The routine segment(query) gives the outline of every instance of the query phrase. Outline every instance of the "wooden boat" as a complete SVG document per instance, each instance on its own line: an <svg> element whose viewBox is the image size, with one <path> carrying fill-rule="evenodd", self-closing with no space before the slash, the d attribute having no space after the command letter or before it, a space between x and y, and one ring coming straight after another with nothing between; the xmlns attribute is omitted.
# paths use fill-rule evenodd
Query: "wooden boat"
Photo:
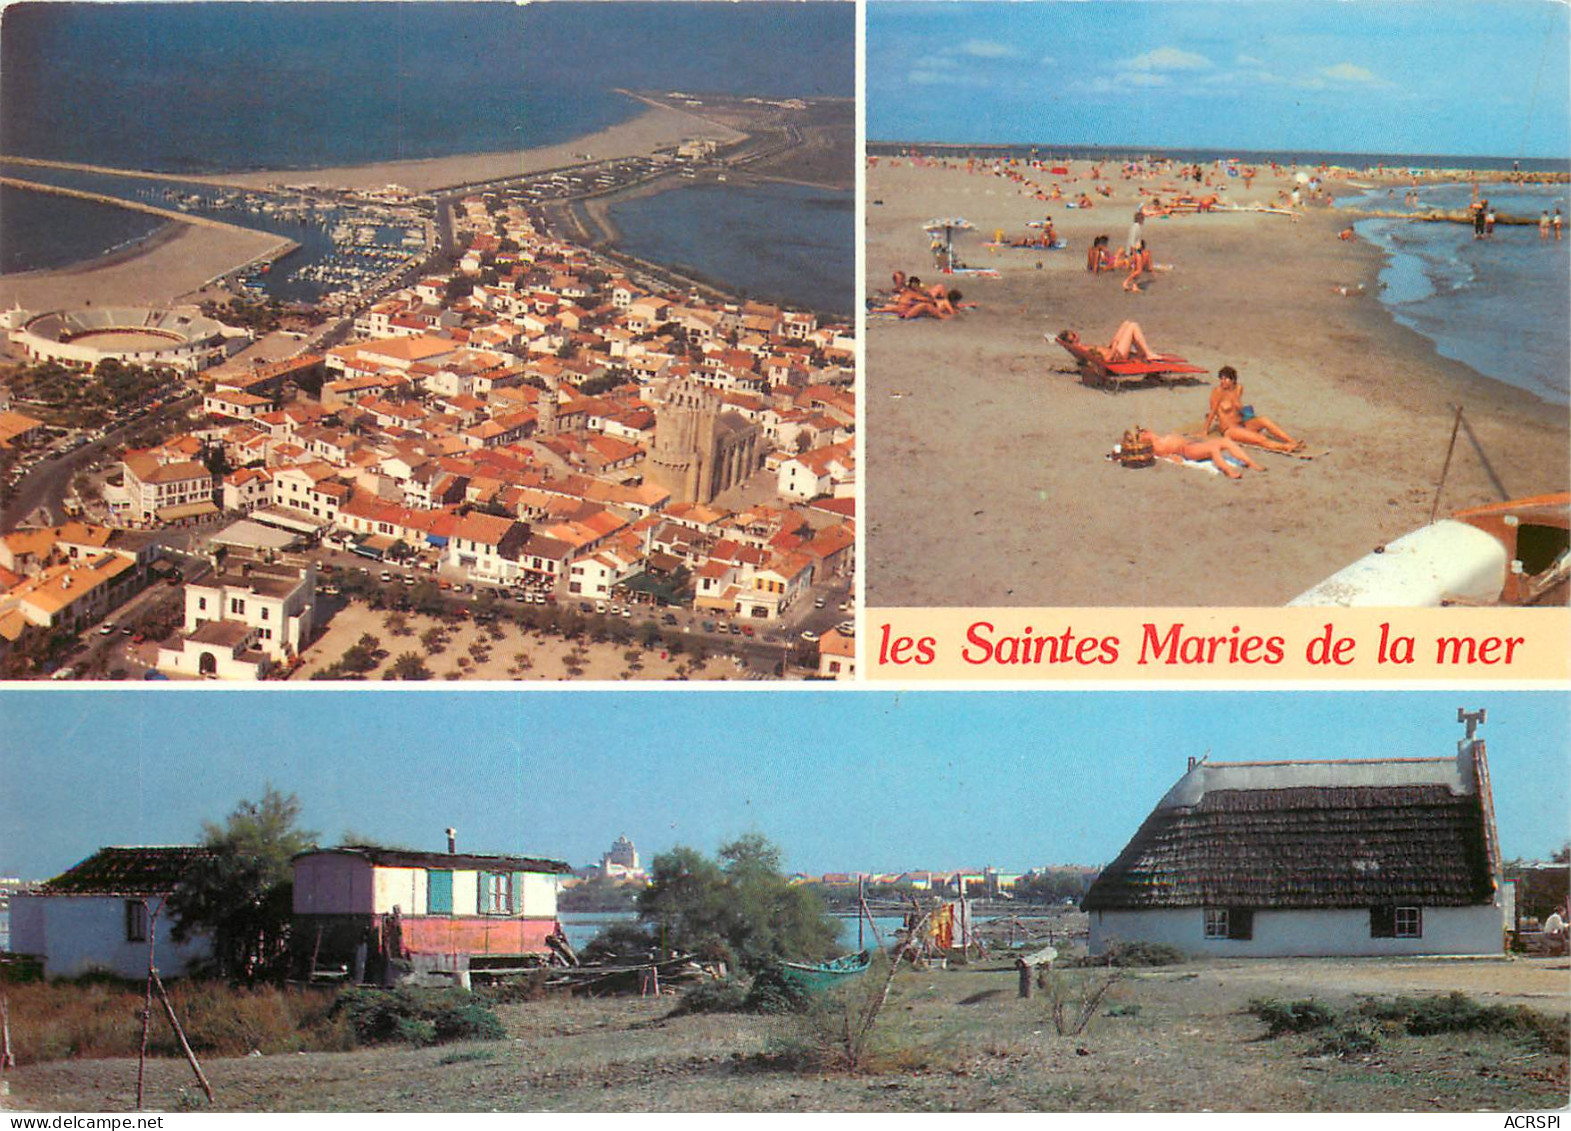
<svg viewBox="0 0 1571 1131"><path fill-rule="evenodd" d="M846 955L818 964L782 963L782 973L786 980L807 992L819 992L829 989L865 972L870 964L870 951L863 950L857 953Z"/></svg>
<svg viewBox="0 0 1571 1131"><path fill-rule="evenodd" d="M1519 606L1566 604L1571 587L1571 492L1535 496L1464 510L1415 530L1371 552L1288 602L1288 606L1415 607L1452 605Z"/></svg>

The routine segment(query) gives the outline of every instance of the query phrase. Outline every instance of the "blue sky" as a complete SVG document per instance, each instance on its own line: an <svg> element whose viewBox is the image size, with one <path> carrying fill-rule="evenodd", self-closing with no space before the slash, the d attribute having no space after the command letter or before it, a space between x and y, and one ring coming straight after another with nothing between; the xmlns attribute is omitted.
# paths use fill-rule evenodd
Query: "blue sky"
<svg viewBox="0 0 1571 1131"><path fill-rule="evenodd" d="M445 826L458 827L460 846L473 851L526 852L588 864L624 833L648 856L680 842L712 852L724 840L755 830L781 844L791 869L821 871L1106 863L1195 755L1221 760L1452 755L1461 732L1455 709L1484 706L1499 829L1506 856L1544 857L1567 840L1571 793L1567 700L1563 693L754 692L208 691L127 692L5 691L6 726L0 732L0 874L44 879L105 845L189 843L242 799L258 797L267 783L301 797L306 825L336 843L348 829L372 839L440 850Z"/></svg>
<svg viewBox="0 0 1571 1131"><path fill-rule="evenodd" d="M1282 0L1007 2L976 4L869 0L867 12L867 121L868 139L1420 154L1567 158L1571 149L1571 31L1567 5L1556 0L1520 0L1511 3Z"/></svg>

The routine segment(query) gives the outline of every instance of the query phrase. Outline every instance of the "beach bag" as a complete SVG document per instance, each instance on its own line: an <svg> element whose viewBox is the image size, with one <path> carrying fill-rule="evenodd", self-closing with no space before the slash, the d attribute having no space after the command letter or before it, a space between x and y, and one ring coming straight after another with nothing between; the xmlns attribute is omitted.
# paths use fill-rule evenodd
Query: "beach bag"
<svg viewBox="0 0 1571 1131"><path fill-rule="evenodd" d="M1137 426L1124 434L1118 453L1119 461L1123 467L1141 468L1153 466L1155 460L1153 446L1150 440L1140 438L1141 427Z"/></svg>

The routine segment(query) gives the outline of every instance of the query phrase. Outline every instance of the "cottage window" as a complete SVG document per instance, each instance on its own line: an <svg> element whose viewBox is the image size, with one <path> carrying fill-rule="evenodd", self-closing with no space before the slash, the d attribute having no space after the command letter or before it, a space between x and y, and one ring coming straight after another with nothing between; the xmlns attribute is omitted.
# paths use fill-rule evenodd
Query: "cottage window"
<svg viewBox="0 0 1571 1131"><path fill-rule="evenodd" d="M515 911L512 873L483 873L478 874L479 890L478 906L482 914L503 915L511 915Z"/></svg>
<svg viewBox="0 0 1571 1131"><path fill-rule="evenodd" d="M1370 937L1375 938L1422 938L1422 912L1420 907L1383 905L1370 908Z"/></svg>
<svg viewBox="0 0 1571 1131"><path fill-rule="evenodd" d="M243 599L235 598L231 598L230 605L230 614L243 615L245 611L245 603Z"/></svg>
<svg viewBox="0 0 1571 1131"><path fill-rule="evenodd" d="M146 942L148 937L148 910L145 901L137 899L125 901L125 924L126 942Z"/></svg>
<svg viewBox="0 0 1571 1131"><path fill-rule="evenodd" d="M1250 940L1253 936L1253 910L1248 908L1206 908L1204 912L1204 938L1211 939Z"/></svg>
<svg viewBox="0 0 1571 1131"><path fill-rule="evenodd" d="M1422 938L1422 918L1421 907L1396 907L1394 916L1395 938Z"/></svg>

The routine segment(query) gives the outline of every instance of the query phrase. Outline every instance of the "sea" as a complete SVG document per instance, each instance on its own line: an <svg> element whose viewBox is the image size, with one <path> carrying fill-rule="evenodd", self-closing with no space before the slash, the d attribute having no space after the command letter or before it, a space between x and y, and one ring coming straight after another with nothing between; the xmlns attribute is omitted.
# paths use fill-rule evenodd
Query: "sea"
<svg viewBox="0 0 1571 1131"><path fill-rule="evenodd" d="M1430 339L1440 354L1463 363L1484 375L1528 391L1557 406L1571 404L1571 231L1562 241L1542 240L1535 224L1541 213L1558 208L1571 223L1568 185L1480 185L1480 190L1498 216L1528 217L1534 225L1497 224L1491 238L1476 240L1470 225L1380 217L1356 220L1354 231L1383 250L1387 259L1379 275L1379 298L1398 321ZM1338 199L1338 207L1393 212L1460 211L1472 200L1472 185L1456 183L1420 187L1415 208L1404 203L1404 190L1382 188Z"/></svg>
<svg viewBox="0 0 1571 1131"><path fill-rule="evenodd" d="M518 149L563 142L630 119L644 108L622 88L778 97L854 95L854 12L849 4L572 3L191 3L6 5L0 16L0 153L186 175L269 169L285 170ZM0 273L66 266L144 237L160 223L156 218L60 197L37 207L16 203L25 191L0 196ZM777 195L775 209L801 207L803 216L786 219L788 244L843 242L847 276L855 253L843 213L807 196ZM747 246L712 259L704 273L733 289L772 294L776 262L755 253L756 235L731 228ZM760 213L739 200L755 190L741 185L720 189L721 211L738 217ZM11 174L64 185L56 171L31 169Z"/></svg>

